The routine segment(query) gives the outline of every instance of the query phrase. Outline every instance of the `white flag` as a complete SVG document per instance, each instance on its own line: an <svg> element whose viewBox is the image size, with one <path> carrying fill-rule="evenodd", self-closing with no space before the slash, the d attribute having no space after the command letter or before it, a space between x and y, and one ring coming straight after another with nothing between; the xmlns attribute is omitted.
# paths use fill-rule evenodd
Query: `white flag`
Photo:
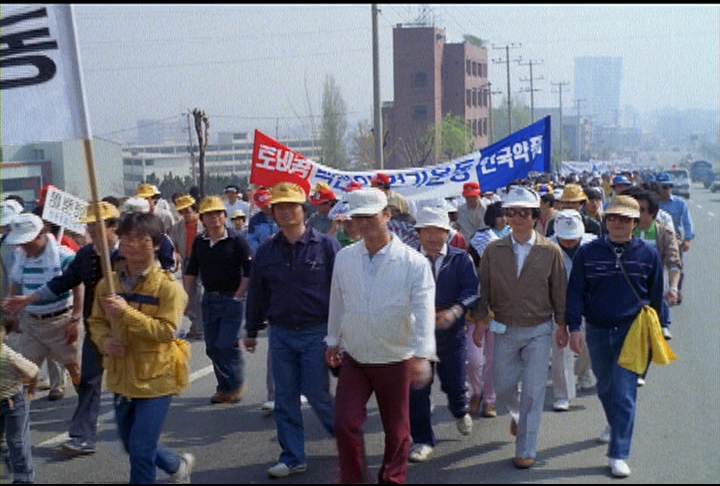
<svg viewBox="0 0 720 486"><path fill-rule="evenodd" d="M0 12L0 75L1 137L2 145L75 139L91 139L90 126L84 103L85 97L71 4L2 4Z"/></svg>

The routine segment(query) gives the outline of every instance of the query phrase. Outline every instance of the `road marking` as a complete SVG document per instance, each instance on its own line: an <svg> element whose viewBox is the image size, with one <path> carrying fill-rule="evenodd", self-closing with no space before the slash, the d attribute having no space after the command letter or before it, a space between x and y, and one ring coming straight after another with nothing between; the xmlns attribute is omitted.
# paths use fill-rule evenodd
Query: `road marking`
<svg viewBox="0 0 720 486"><path fill-rule="evenodd" d="M69 434L65 432L43 442L37 445L37 447L48 447L55 448L69 439ZM210 365L191 373L189 379L190 383L207 375L213 372L213 366ZM114 415L114 410L111 410L98 417L98 428L101 424L113 421Z"/></svg>

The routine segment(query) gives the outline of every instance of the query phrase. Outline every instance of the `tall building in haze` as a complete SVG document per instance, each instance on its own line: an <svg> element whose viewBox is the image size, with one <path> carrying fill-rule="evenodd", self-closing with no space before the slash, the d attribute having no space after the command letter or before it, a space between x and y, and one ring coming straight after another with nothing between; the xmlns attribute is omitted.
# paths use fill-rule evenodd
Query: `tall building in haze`
<svg viewBox="0 0 720 486"><path fill-rule="evenodd" d="M574 100L581 100L580 107L580 116L592 118L592 125L618 126L620 118L620 92L622 77L622 57L598 56L591 57L575 57L574 88Z"/></svg>

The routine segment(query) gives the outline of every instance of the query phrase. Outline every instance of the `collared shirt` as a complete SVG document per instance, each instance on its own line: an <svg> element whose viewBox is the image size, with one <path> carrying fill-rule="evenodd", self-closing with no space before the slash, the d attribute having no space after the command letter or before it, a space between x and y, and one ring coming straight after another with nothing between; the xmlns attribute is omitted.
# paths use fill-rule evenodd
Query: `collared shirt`
<svg viewBox="0 0 720 486"><path fill-rule="evenodd" d="M668 201L660 201L660 208L669 213L672 217L675 231L681 235L681 240L692 240L695 236L693 223L685 200L680 197L671 194Z"/></svg>
<svg viewBox="0 0 720 486"><path fill-rule="evenodd" d="M433 274L434 276L438 274L439 270L441 267L444 259L447 253L447 243L445 243L438 254L435 258L434 263L431 259L431 261L434 265ZM427 254L423 248L421 251L424 256L429 259Z"/></svg>
<svg viewBox="0 0 720 486"><path fill-rule="evenodd" d="M514 234L511 233L511 239L512 243L513 251L515 255L517 271L517 277L519 277L523 266L526 259L536 239L535 235L535 231L532 231L530 238L526 242L522 243L518 242L515 238Z"/></svg>
<svg viewBox="0 0 720 486"><path fill-rule="evenodd" d="M331 282L336 253L341 249L338 241L308 226L305 231L295 243L290 243L281 231L259 247L253 260L246 307L246 328L248 337L255 337L262 322L267 319L270 325L288 328L297 328L327 324Z"/></svg>
<svg viewBox="0 0 720 486"><path fill-rule="evenodd" d="M366 364L384 364L401 362L414 356L433 360L437 359L435 335L435 285L430 266L422 254L402 243L394 234L389 243L371 257L362 241L344 248L337 254L332 280L328 326L327 346L340 346L358 362Z"/></svg>
<svg viewBox="0 0 720 486"><path fill-rule="evenodd" d="M251 251L246 239L232 231L226 229L223 237L213 243L205 232L195 238L186 270L185 275L200 277L203 283L206 292L216 292L231 293L237 290L243 277L249 276L251 263Z"/></svg>

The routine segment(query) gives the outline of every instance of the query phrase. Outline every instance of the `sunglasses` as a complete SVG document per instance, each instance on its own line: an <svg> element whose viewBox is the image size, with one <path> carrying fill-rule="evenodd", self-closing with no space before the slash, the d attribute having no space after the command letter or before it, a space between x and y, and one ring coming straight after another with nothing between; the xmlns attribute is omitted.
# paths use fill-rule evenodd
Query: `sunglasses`
<svg viewBox="0 0 720 486"><path fill-rule="evenodd" d="M633 221L633 218L616 214L606 214L606 220L609 222L613 222L617 221L623 223L629 223Z"/></svg>
<svg viewBox="0 0 720 486"><path fill-rule="evenodd" d="M532 209L523 208L519 209L508 208L504 210L505 216L511 218L516 216L520 216L522 218L526 218L532 215Z"/></svg>

